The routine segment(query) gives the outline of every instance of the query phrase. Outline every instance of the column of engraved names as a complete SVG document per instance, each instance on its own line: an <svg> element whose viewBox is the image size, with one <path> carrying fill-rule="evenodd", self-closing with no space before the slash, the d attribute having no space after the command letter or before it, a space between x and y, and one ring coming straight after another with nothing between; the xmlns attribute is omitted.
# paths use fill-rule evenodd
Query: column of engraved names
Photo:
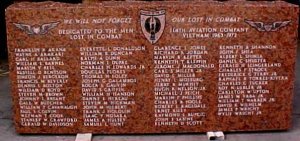
<svg viewBox="0 0 300 141"><path fill-rule="evenodd" d="M72 110L77 109L77 106L64 104L66 94L62 93L62 89L64 84L68 82L68 75L66 71L57 69L55 67L65 65L61 58L64 54L66 48L29 48L27 49L15 49L16 60L17 78L18 87L17 92L18 92L20 109L21 123L22 126L73 126L77 119L69 117L64 117L62 110Z"/></svg>
<svg viewBox="0 0 300 141"><path fill-rule="evenodd" d="M135 92L127 89L128 86L137 83L136 78L133 78L128 75L128 72L137 69L137 65L129 63L128 61L122 58L126 57L127 58L131 56L134 52L145 50L145 47L139 46L134 46L130 47L84 47L80 48L81 60L82 91L83 108L84 126L124 126L127 117L131 112L130 106L135 105L134 95L135 97Z"/></svg>
<svg viewBox="0 0 300 141"><path fill-rule="evenodd" d="M274 102L277 100L269 94L271 94L270 90L265 88L271 81L276 81L286 80L289 78L286 76L280 76L274 71L270 71L270 69L275 68L280 68L282 63L275 63L269 62L260 54L254 52L259 51L266 51L270 52L275 51L277 47L273 45L240 45L222 46L221 44L220 49L219 71L218 100L218 116L247 116L258 115L262 114L261 107L264 103L269 103Z"/></svg>
<svg viewBox="0 0 300 141"><path fill-rule="evenodd" d="M203 103L203 92L206 91L206 87L203 85L204 81L201 75L208 69L214 68L214 64L210 64L205 58L208 53L206 46L154 46L154 79L155 85L154 89L155 99L155 126L168 126L185 125L190 126L201 125L203 122L203 118L207 115L204 111L207 107L206 103Z"/></svg>

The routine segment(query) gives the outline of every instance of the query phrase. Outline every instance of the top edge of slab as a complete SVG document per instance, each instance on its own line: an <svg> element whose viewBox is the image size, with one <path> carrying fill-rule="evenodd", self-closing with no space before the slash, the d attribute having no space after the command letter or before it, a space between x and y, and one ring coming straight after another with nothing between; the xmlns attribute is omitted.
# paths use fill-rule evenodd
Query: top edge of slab
<svg viewBox="0 0 300 141"><path fill-rule="evenodd" d="M24 2L16 3L11 5L6 9L12 9L16 10L21 9L53 9L61 7L68 8L90 8L102 6L104 7L108 7L112 6L116 7L133 6L147 4L147 6L155 5L164 6L172 5L172 6L176 5L180 5L184 4L189 5L201 5L205 4L205 5L209 4L210 5L212 4L216 6L240 6L253 7L251 6L260 7L300 7L297 5L293 4L283 1L223 1L225 2L219 1L106 1L91 3L83 3L75 4L56 2L51 1L48 1L44 2Z"/></svg>

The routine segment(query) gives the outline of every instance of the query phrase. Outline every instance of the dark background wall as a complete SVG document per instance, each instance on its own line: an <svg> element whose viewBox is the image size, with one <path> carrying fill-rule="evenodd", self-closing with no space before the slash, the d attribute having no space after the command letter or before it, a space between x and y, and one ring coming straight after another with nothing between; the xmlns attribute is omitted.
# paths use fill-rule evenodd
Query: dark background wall
<svg viewBox="0 0 300 141"><path fill-rule="evenodd" d="M9 5L13 3L15 1L32 1L37 2L44 1L46 0L0 0L0 59L6 59L7 57L6 37L5 22L5 8ZM55 1L65 2L72 3L79 3L83 0L52 0ZM285 0L291 3L298 4L298 5L300 4L300 0Z"/></svg>
<svg viewBox="0 0 300 141"><path fill-rule="evenodd" d="M1 0L0 5L0 59L5 59L7 58L7 54L6 39L5 22L5 14L4 10L6 6L7 7L11 2L10 0Z"/></svg>

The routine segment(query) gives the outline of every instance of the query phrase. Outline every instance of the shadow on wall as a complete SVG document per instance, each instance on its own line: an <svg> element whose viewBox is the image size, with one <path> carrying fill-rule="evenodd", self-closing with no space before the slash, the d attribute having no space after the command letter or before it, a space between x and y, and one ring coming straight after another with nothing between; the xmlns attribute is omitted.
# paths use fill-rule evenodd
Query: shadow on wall
<svg viewBox="0 0 300 141"><path fill-rule="evenodd" d="M1 0L0 5L1 6L0 13L0 59L7 59L7 55L6 38L5 15L5 9L6 7L14 2L19 1L26 1L37 2L46 1L44 0ZM54 1L64 2L71 3L81 3L82 0L51 0ZM285 0L287 1L294 4L300 4L300 0ZM269 1L271 0L266 0ZM300 30L300 27L299 28Z"/></svg>

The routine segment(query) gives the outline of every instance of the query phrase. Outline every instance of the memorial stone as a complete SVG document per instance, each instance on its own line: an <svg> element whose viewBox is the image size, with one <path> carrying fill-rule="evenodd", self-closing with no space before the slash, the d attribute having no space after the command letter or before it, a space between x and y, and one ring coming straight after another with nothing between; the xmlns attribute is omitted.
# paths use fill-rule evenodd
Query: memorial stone
<svg viewBox="0 0 300 141"><path fill-rule="evenodd" d="M218 131L243 131L286 130L291 127L291 119L296 49L297 44L298 6L279 1L274 2L232 1L225 2L207 1L181 1L143 2L107 2L88 4L67 4L50 2L36 3L15 3L6 10L7 32L10 67L11 88L14 104L15 127L18 133L48 133L59 134L91 133L108 134L175 133Z"/></svg>

